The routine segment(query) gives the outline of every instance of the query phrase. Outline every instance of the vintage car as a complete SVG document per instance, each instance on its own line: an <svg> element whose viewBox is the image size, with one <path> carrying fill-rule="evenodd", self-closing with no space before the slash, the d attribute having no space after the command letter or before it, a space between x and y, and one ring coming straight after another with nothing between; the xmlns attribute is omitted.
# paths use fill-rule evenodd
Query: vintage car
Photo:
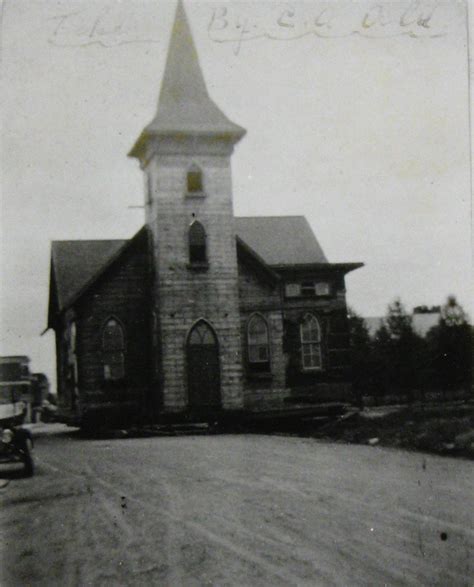
<svg viewBox="0 0 474 587"><path fill-rule="evenodd" d="M32 476L34 472L33 447L33 438L31 432L21 425L24 419L25 411L25 406L23 402L17 400L14 393L6 388L0 388L0 464L5 463L22 463L25 476Z"/></svg>

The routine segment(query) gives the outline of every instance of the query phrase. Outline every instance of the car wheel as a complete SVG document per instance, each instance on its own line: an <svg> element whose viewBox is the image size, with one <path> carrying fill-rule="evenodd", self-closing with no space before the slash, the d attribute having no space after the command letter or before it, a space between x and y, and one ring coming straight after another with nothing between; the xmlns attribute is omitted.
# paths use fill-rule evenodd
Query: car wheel
<svg viewBox="0 0 474 587"><path fill-rule="evenodd" d="M24 472L25 476L29 477L33 476L34 472L33 446L31 439L25 439L25 444L23 448L23 456Z"/></svg>

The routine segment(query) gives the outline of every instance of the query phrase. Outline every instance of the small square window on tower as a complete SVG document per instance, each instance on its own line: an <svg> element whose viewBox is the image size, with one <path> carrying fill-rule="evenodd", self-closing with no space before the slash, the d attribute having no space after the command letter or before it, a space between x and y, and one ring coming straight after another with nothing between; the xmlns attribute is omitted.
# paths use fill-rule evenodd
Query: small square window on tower
<svg viewBox="0 0 474 587"><path fill-rule="evenodd" d="M202 195L203 191L203 175L201 170L197 165L192 165L187 172L187 193L190 195Z"/></svg>

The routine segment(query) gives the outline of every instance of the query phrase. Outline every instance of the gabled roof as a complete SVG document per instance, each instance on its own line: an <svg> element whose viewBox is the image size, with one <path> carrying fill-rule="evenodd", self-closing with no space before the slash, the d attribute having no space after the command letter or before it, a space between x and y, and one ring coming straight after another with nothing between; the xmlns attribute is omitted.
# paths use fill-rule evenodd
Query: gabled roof
<svg viewBox="0 0 474 587"><path fill-rule="evenodd" d="M270 266L280 267L309 264L329 264L306 219L301 216L287 216L283 217L235 217L237 243L242 253L259 264L270 279L279 279ZM48 326L52 325L54 313L64 311L92 286L110 265L117 260L145 231L144 226L131 240L90 240L52 241L50 298Z"/></svg>
<svg viewBox="0 0 474 587"><path fill-rule="evenodd" d="M210 134L225 135L238 139L246 133L244 129L230 121L209 96L190 29L182 2L179 0L177 6L160 93L157 112L154 118L144 130L128 155L135 157L140 157L147 137L151 135L201 134Z"/></svg>
<svg viewBox="0 0 474 587"><path fill-rule="evenodd" d="M56 284L57 299L59 312L63 310L70 304L72 300L103 267L115 256L128 241L124 240L77 240L73 241L52 241L52 248L51 262Z"/></svg>
<svg viewBox="0 0 474 587"><path fill-rule="evenodd" d="M239 259L251 264L250 265L258 268L260 274L272 285L280 280L280 276L268 265L265 262L259 254L255 251L237 235L236 237L237 249L237 254Z"/></svg>
<svg viewBox="0 0 474 587"><path fill-rule="evenodd" d="M235 217L237 235L248 245L270 266L301 265L306 264L329 263L308 222L304 216L268 216L264 217Z"/></svg>

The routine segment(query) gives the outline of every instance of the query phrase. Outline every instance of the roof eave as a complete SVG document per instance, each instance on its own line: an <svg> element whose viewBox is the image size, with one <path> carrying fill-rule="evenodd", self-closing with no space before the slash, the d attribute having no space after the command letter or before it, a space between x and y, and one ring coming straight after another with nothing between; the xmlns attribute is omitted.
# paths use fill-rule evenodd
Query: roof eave
<svg viewBox="0 0 474 587"><path fill-rule="evenodd" d="M54 328L55 320L59 312L59 305L58 294L55 275L54 266L54 262L53 253L52 251L50 261L50 268L49 291L48 308L47 323L46 327L41 334L42 335L46 332L51 328Z"/></svg>
<svg viewBox="0 0 474 587"><path fill-rule="evenodd" d="M140 237L146 230L146 226L143 226L131 239L127 240L113 256L101 267L99 271L88 280L83 287L67 300L59 311L59 314L72 307L102 276Z"/></svg>
<svg viewBox="0 0 474 587"><path fill-rule="evenodd" d="M240 141L246 133L245 129L234 124L235 129L230 128L226 129L203 130L193 129L178 129L154 128L150 125L144 129L128 154L129 157L136 158L142 160L146 154L146 148L149 140L153 138L174 139L181 140L186 137L195 138L208 138L227 142L233 145Z"/></svg>
<svg viewBox="0 0 474 587"><path fill-rule="evenodd" d="M268 265L259 254L236 234L236 240L238 251L242 252L253 260L263 271L267 278L269 278L273 283L277 283L281 280L280 276Z"/></svg>
<svg viewBox="0 0 474 587"><path fill-rule="evenodd" d="M346 263L328 263L315 263L293 264L287 264L271 265L271 268L276 271L307 271L312 270L335 271L345 274L360 268L364 266L364 263L360 262Z"/></svg>

